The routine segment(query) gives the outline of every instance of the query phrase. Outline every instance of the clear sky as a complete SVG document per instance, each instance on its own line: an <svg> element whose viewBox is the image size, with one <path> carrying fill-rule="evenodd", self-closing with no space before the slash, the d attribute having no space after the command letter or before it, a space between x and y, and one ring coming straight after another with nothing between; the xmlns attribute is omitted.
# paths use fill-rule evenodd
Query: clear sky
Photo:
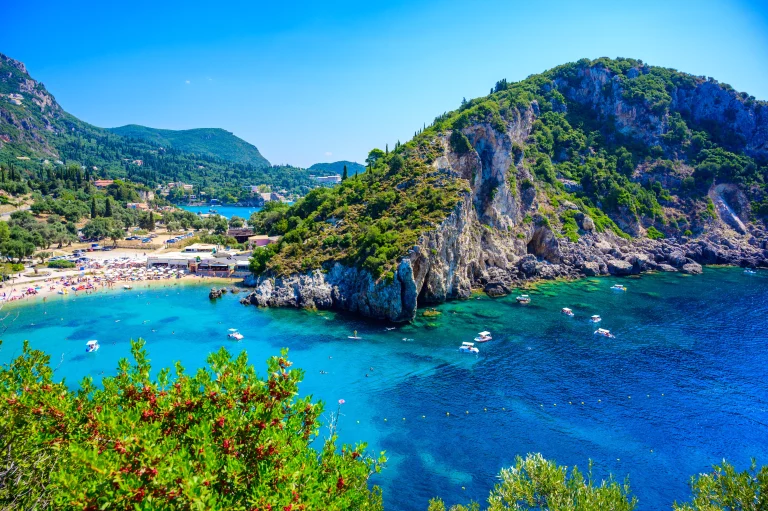
<svg viewBox="0 0 768 511"><path fill-rule="evenodd" d="M498 79L515 80L582 57L623 56L718 79L762 99L768 99L768 0L752 0L534 1L322 1L218 2L122 0L92 1L3 1L0 26L0 51L25 63L33 77L43 82L67 111L93 124L107 128L132 123L161 128L223 127L257 146L271 162L307 166L317 161L363 160L369 149L409 139L414 131L442 112L456 108L462 99L485 95Z"/></svg>

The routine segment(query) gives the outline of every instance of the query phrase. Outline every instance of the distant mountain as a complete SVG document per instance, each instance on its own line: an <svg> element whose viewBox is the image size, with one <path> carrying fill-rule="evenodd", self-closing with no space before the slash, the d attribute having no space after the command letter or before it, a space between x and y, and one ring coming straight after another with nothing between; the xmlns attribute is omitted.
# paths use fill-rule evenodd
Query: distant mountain
<svg viewBox="0 0 768 511"><path fill-rule="evenodd" d="M208 197L216 196L230 202L247 198L250 193L244 186L269 185L275 189L305 194L318 183L309 177L310 171L288 166L271 166L255 147L222 129L202 129L179 131L153 129L140 126L127 126L110 130L91 125L66 112L44 85L31 77L24 64L0 53L0 166L11 167L29 175L40 175L52 166L73 165L85 168L93 178L125 179L152 187L172 181L182 181L195 186L195 192L205 192Z"/></svg>
<svg viewBox="0 0 768 511"><path fill-rule="evenodd" d="M174 130L160 129L136 125L128 125L107 130L124 137L150 141L162 147L170 147L177 150L189 153L209 156L227 161L250 164L256 166L266 167L271 165L267 159L263 157L255 146L220 128L203 128L183 130Z"/></svg>
<svg viewBox="0 0 768 511"><path fill-rule="evenodd" d="M346 164L348 171L348 175L351 176L355 175L356 173L361 174L365 171L365 166L356 162L344 161L336 161L338 162L324 163L315 163L307 169L310 171L341 175L343 172L343 168Z"/></svg>

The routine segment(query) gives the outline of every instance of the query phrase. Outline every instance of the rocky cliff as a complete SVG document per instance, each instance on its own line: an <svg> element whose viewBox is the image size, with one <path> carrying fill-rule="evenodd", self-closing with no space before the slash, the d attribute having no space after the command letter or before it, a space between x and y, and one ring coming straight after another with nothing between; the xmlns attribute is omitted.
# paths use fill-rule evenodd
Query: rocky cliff
<svg viewBox="0 0 768 511"><path fill-rule="evenodd" d="M506 107L501 90L497 113L488 101L478 104L484 115L457 114L451 123L442 123L429 136L431 152L424 158L424 142L418 155L447 181L456 180L468 184L455 206L441 222L423 231L414 245L396 261L396 269L389 278L374 278L369 271L337 261L312 271L276 276L272 270L248 281L257 289L242 302L265 306L333 308L393 321L413 320L418 306L468 296L475 288L497 297L528 280L605 275L626 275L649 271L701 273L703 264L726 264L768 268L768 239L763 218L754 215L749 202L764 198L766 171L768 108L708 79L672 75L664 96L639 99L631 94L632 82L650 71L643 65L633 65L622 74L592 63L547 76L537 95L518 108ZM717 181L730 175L724 165L714 166L712 154L719 158L742 158L742 173L733 173L735 183ZM603 128L603 139L576 129L568 123L584 119ZM693 153L695 136L711 139L703 153ZM469 144L464 146L454 132L459 131ZM579 147L569 140L587 139ZM710 126L710 131L695 131L698 126ZM732 136L723 139L726 124ZM633 153L638 146L651 149Z"/></svg>

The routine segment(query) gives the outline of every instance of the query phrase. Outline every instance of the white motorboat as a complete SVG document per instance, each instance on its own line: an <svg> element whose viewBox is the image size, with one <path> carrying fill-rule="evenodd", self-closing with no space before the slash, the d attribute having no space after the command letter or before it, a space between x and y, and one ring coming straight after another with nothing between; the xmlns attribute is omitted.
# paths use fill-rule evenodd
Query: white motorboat
<svg viewBox="0 0 768 511"><path fill-rule="evenodd" d="M561 313L566 315L573 318L574 314L572 310L573 309L568 308L562 308L561 311Z"/></svg>
<svg viewBox="0 0 768 511"><path fill-rule="evenodd" d="M488 331L483 331L478 333L478 336L474 338L474 341L480 343L487 342L491 340L492 340L491 333Z"/></svg>
<svg viewBox="0 0 768 511"><path fill-rule="evenodd" d="M100 346L97 340L88 340L86 344L86 350L85 348L86 353L89 353L94 352L99 350Z"/></svg>
<svg viewBox="0 0 768 511"><path fill-rule="evenodd" d="M132 288L132 286L130 285L123 285L123 289L126 290L131 290Z"/></svg>
<svg viewBox="0 0 768 511"><path fill-rule="evenodd" d="M748 268L747 267L744 271L744 274L749 275L755 275L757 272L755 270Z"/></svg>
<svg viewBox="0 0 768 511"><path fill-rule="evenodd" d="M531 300L529 296L530 295L524 294L516 297L517 302L522 304L526 304L530 303Z"/></svg>
<svg viewBox="0 0 768 511"><path fill-rule="evenodd" d="M605 336L603 337L611 338L615 338L615 337L610 331L606 329L599 328L593 333L596 335Z"/></svg>
<svg viewBox="0 0 768 511"><path fill-rule="evenodd" d="M609 289L616 291L626 291L627 289L626 287L620 284L615 284Z"/></svg>
<svg viewBox="0 0 768 511"><path fill-rule="evenodd" d="M591 315L590 321L594 323L598 323L602 321L602 318L598 315L593 315L592 317Z"/></svg>
<svg viewBox="0 0 768 511"><path fill-rule="evenodd" d="M244 337L237 329L231 328L228 331L228 337L237 341L241 341Z"/></svg>
<svg viewBox="0 0 768 511"><path fill-rule="evenodd" d="M459 349L460 352L469 353L475 353L475 354L479 353L479 349L473 345L475 344L471 342L463 342Z"/></svg>

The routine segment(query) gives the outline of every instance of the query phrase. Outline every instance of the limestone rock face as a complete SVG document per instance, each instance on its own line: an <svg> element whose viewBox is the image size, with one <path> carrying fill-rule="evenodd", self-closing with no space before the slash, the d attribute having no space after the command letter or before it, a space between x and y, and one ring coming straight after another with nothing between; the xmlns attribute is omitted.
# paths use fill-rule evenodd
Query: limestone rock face
<svg viewBox="0 0 768 511"><path fill-rule="evenodd" d="M285 306L342 310L396 322L410 321L415 317L417 307L470 296L472 289L484 289L490 296L503 296L525 280L636 274L647 271L702 273L701 264L727 264L768 267L768 236L754 230L742 235L722 222L695 239L623 239L609 230L598 233L594 219L580 211L572 215L580 230L576 243L551 228L552 207L546 194L536 189L534 177L523 163L520 145L529 137L538 112L536 101L509 123L502 134L489 123L480 122L461 129L475 150L460 154L452 152L449 132L438 136L444 152L431 163L436 172L465 179L470 185L449 215L438 225L423 234L416 244L396 262L393 279L376 279L364 269L346 267L339 263L306 273L279 277L265 275L245 281L256 288L243 302L260 306ZM569 84L558 84L566 94L614 119L621 132L649 143L657 143L666 131L666 121L644 108L627 104L610 75L593 70L593 75L585 72L579 89L569 89ZM736 115L748 147L756 154L762 151L765 135L751 130L749 116L740 109ZM703 121L715 115L709 108L694 105L696 98L683 95L674 100L687 103ZM737 225L739 212L731 206L739 201L727 188L715 190L733 212L732 225ZM615 219L624 230L639 236L644 230L636 220L622 220L620 211ZM571 211L578 206L567 201L562 207ZM615 95L605 94L606 88L618 91ZM706 88L697 97L706 97Z"/></svg>

